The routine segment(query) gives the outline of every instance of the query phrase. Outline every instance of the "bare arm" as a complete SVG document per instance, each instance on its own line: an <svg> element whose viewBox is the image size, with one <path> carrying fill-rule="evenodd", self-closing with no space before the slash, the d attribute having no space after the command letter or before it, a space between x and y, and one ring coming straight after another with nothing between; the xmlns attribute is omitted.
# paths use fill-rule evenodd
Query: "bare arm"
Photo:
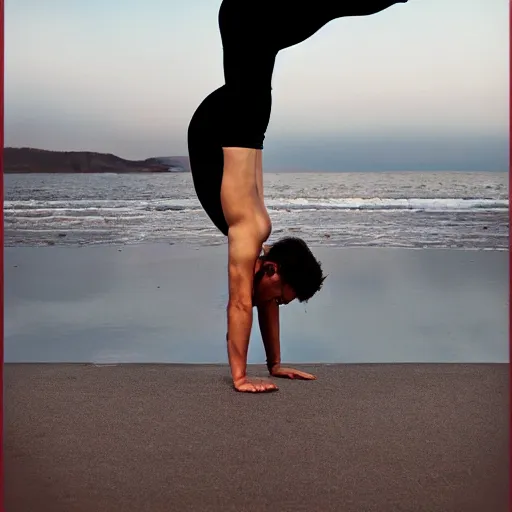
<svg viewBox="0 0 512 512"><path fill-rule="evenodd" d="M264 206L260 203L257 189L256 176L257 152L254 148L224 148L224 171L222 180L221 195L222 209L229 227L228 236L228 265L229 299L227 309L228 330L227 335L227 345L229 362L234 386L237 391L252 392L263 392L277 389L274 383L255 379L248 379L246 375L247 365L247 354L253 319L253 291L254 269L263 242L269 236L270 222Z"/></svg>
<svg viewBox="0 0 512 512"><path fill-rule="evenodd" d="M278 304L272 300L258 307L258 313L260 329L265 350L267 367L270 374L275 377L280 377L293 379L316 380L315 376L306 372L287 367L281 367L280 336L280 309Z"/></svg>
<svg viewBox="0 0 512 512"><path fill-rule="evenodd" d="M266 354L266 362L269 373L272 373L272 368L279 366L281 361L280 346L280 334L279 311L279 306L275 301L270 301L258 307L258 317L260 330Z"/></svg>
<svg viewBox="0 0 512 512"><path fill-rule="evenodd" d="M228 237L229 247L228 277L229 285L229 300L227 309L228 325L227 341L229 362L234 384L246 378L247 354L253 318L253 305L252 301L254 269L261 247L258 241L258 236L252 224L239 223L230 228Z"/></svg>

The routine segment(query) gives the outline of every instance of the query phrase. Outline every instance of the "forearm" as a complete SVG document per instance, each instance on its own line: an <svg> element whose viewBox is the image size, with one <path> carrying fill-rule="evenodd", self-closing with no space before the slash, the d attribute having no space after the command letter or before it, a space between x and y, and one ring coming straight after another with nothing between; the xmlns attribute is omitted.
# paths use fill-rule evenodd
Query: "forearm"
<svg viewBox="0 0 512 512"><path fill-rule="evenodd" d="M281 361L280 347L279 332L277 335L264 337L263 340L264 345L266 354L266 364L269 371L271 371L273 367L280 365Z"/></svg>
<svg viewBox="0 0 512 512"><path fill-rule="evenodd" d="M233 380L236 383L246 377L248 347L251 332L253 316L253 285L255 264L261 247L252 223L241 221L237 223L231 223L228 236L228 273L229 299L227 309L227 343L228 357Z"/></svg>
<svg viewBox="0 0 512 512"><path fill-rule="evenodd" d="M240 305L230 301L227 310L228 329L227 336L227 342L228 358L231 370L233 381L235 382L246 377L248 347L250 338L253 318L252 305Z"/></svg>
<svg viewBox="0 0 512 512"><path fill-rule="evenodd" d="M281 361L280 344L279 315L279 306L271 303L263 307L258 309L258 313L260 330L266 354L266 362L268 370L271 371L272 367L279 365Z"/></svg>

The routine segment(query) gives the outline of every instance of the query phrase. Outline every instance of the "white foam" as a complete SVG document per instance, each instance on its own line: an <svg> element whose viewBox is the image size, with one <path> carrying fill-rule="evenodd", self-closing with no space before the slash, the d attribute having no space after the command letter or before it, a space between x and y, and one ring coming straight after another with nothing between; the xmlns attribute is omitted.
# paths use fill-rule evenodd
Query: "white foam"
<svg viewBox="0 0 512 512"><path fill-rule="evenodd" d="M301 197L297 198L266 198L266 204L269 209L312 210L338 209L343 210L389 210L456 211L509 209L509 202L505 199L423 198L314 198ZM143 210L159 212L187 210L188 211L202 209L197 198L174 198L172 199L138 200L85 200L53 201L4 201L4 211L9 214L17 214L25 210L29 210L35 213L51 212L64 212L68 214L73 212L94 211L127 213Z"/></svg>
<svg viewBox="0 0 512 512"><path fill-rule="evenodd" d="M267 206L274 209L315 209L376 210L436 210L463 211L475 209L481 210L486 209L509 209L508 200L486 199L440 198L377 198L327 198L323 199L303 198L280 198L267 200Z"/></svg>

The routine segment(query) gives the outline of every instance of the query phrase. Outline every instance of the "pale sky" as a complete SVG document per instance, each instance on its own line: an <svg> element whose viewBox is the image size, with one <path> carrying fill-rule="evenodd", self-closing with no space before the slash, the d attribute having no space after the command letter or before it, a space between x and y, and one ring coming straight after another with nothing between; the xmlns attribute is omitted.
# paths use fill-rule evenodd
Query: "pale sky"
<svg viewBox="0 0 512 512"><path fill-rule="evenodd" d="M273 110L265 141L264 162L268 170L508 170L508 0L409 0L372 16L335 19L307 41L279 53L273 78ZM217 15L221 0L213 0L5 0L5 145L60 150L84 150L113 153L128 159L187 154L186 135L189 120L202 99L223 83L222 54Z"/></svg>

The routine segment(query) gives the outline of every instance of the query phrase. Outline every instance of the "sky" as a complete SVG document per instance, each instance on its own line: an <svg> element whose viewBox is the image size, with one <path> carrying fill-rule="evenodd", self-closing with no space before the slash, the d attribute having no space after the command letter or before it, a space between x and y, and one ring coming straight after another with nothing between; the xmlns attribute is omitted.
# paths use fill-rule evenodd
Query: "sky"
<svg viewBox="0 0 512 512"><path fill-rule="evenodd" d="M264 147L264 167L269 170L371 171L388 170L435 170L504 171L508 170L509 78L508 0L409 0L372 16L343 18L332 21L307 41L278 53L273 79L273 107ZM44 0L5 0L5 145L56 150L82 150L111 153L130 159L187 154L186 133L191 116L204 97L223 84L222 49L218 27L219 0Z"/></svg>

